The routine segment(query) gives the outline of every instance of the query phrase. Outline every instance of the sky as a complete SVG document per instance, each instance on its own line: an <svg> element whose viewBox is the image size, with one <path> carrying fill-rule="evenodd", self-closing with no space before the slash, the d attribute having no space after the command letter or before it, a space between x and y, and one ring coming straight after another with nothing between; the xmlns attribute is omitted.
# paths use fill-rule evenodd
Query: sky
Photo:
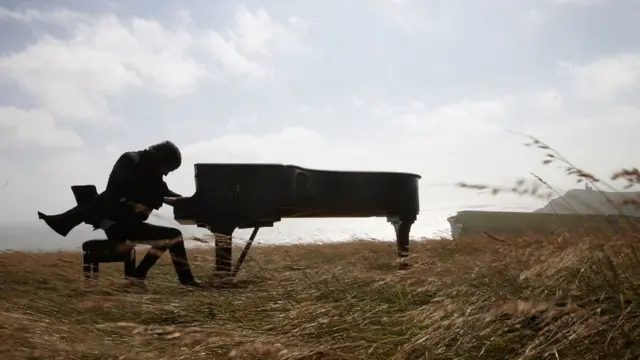
<svg viewBox="0 0 640 360"><path fill-rule="evenodd" d="M251 1L157 0L153 2L57 0L1 0L0 5L0 211L0 223L43 226L35 212L56 213L75 205L69 186L76 184L93 184L103 190L110 168L122 152L142 149L158 141L171 140L183 150L184 165L165 179L173 190L189 197L194 191L194 162L274 162L328 170L402 171L420 174L420 215L411 235L417 237L448 229L446 217L464 209L535 209L545 205L541 200L509 195L491 196L454 186L458 182L509 186L535 172L561 192L579 186L558 167L542 164L543 150L525 146L525 134L540 138L580 167L606 179L617 169L637 166L640 123L640 45L638 41L640 2L629 0L489 0L477 2L455 0ZM391 238L394 229L384 219L285 220L270 231L273 237L347 237L352 234ZM173 223L170 207L159 210L158 221Z"/></svg>

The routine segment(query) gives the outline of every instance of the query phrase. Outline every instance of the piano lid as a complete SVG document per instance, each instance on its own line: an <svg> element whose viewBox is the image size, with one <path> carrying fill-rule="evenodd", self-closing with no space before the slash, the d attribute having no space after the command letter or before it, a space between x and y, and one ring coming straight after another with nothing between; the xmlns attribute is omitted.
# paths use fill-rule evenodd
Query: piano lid
<svg viewBox="0 0 640 360"><path fill-rule="evenodd" d="M194 168L198 177L197 172L198 168L215 167L225 167L229 169L233 168L256 167L276 168L281 167L292 168L303 171L320 172L328 172L346 174L350 173L357 174L381 174L379 175L387 174L392 175L390 174L415 177L421 180L421 175L415 173L395 171L375 170L342 170L328 169L304 167L299 165L279 163L260 163L238 162L218 162L214 163L195 163Z"/></svg>

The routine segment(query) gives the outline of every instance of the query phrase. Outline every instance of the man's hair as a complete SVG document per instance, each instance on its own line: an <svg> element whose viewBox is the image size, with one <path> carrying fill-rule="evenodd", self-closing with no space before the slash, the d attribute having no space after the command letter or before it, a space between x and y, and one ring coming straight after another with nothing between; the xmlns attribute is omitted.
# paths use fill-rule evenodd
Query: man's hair
<svg viewBox="0 0 640 360"><path fill-rule="evenodd" d="M147 149L147 150L157 155L163 166L164 166L173 171L177 169L181 166L182 160L181 153L179 149L173 142L167 140L150 146Z"/></svg>

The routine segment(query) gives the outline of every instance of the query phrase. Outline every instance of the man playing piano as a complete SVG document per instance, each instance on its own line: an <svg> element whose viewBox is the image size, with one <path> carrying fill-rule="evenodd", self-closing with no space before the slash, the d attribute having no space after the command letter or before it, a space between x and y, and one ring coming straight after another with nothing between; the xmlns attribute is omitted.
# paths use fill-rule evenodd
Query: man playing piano
<svg viewBox="0 0 640 360"><path fill-rule="evenodd" d="M164 204L173 205L174 200L182 196L168 189L163 177L179 168L182 162L180 150L170 141L164 141L143 150L123 153L116 162L110 174L105 191L87 203L80 204L62 214L48 215L38 212L39 218L44 220L50 228L62 236L66 236L71 230L83 222L93 225L94 229L100 228L104 230L109 240L121 243L120 249L137 244L151 244L151 248L138 265L132 279L142 282L146 279L148 272L168 248L180 283L189 286L199 286L192 273L189 265L181 231L175 228L156 225L145 222L154 208L158 209Z"/></svg>

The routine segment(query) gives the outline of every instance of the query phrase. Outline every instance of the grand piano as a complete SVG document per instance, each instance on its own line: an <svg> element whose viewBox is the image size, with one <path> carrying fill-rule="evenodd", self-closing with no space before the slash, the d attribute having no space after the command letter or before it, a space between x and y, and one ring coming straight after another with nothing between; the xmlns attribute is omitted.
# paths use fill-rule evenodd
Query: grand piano
<svg viewBox="0 0 640 360"><path fill-rule="evenodd" d="M293 165L258 163L196 163L195 168L195 192L192 196L179 199L173 206L174 218L178 223L206 228L215 235L215 273L222 276L235 276L255 237L259 228L272 226L283 218L333 218L356 217L385 217L395 228L398 256L401 268L407 268L405 260L409 252L409 232L419 213L419 174L387 172L314 170ZM235 229L253 228L252 234L232 271L232 236Z"/></svg>

